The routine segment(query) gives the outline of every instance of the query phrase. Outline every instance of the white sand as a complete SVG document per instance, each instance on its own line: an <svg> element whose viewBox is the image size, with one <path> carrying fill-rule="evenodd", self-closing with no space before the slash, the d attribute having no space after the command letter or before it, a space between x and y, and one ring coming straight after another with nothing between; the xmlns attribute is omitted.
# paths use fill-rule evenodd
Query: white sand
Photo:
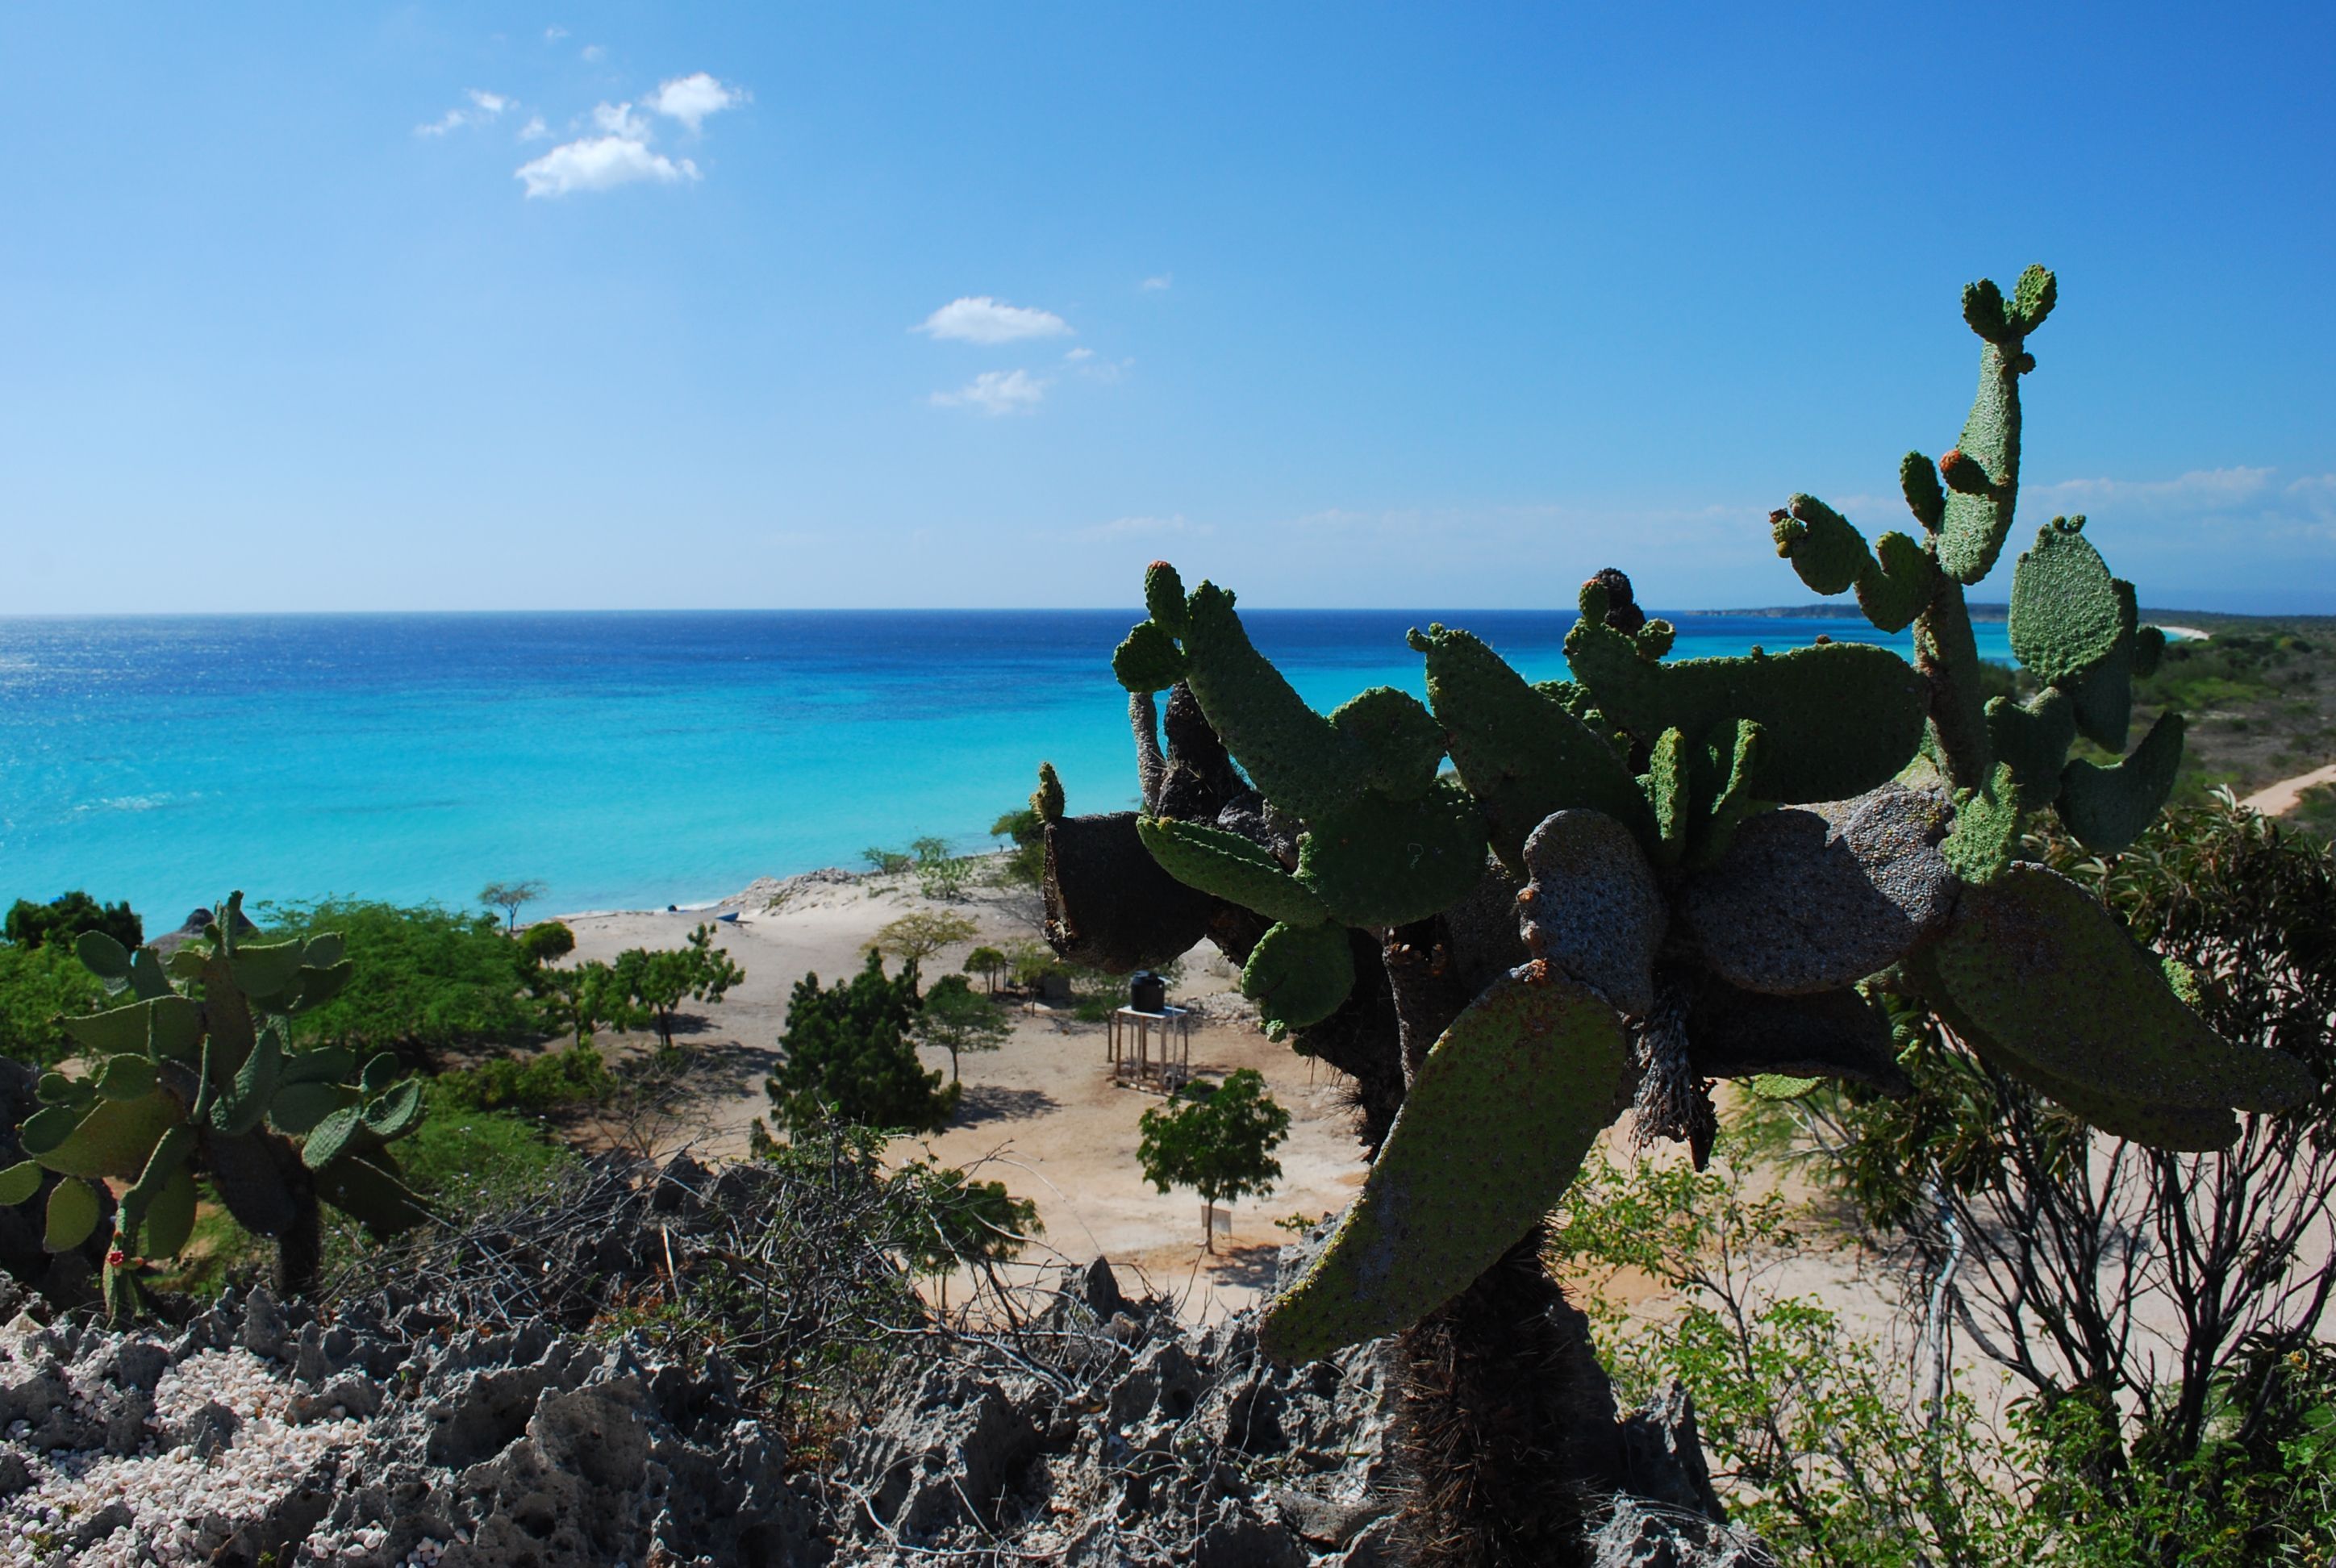
<svg viewBox="0 0 2336 1568"><path fill-rule="evenodd" d="M1274 1253L1288 1237L1272 1221L1299 1212L1317 1218L1346 1203L1364 1168L1335 1076L1242 1024L1214 1024L1194 1030L1192 1066L1210 1075L1254 1066L1292 1116L1291 1134L1277 1153L1284 1176L1270 1196L1237 1204L1212 1257L1202 1251L1201 1202L1187 1190L1159 1194L1143 1182L1135 1157L1140 1114L1164 1102L1154 1093L1114 1086L1108 1073L1105 1028L1037 1011L1016 1014L1014 1034L1001 1051L964 1057L965 1099L957 1124L931 1140L900 1139L891 1153L901 1160L931 1154L954 1166L988 1160L981 1174L1038 1203L1047 1256L1080 1263L1104 1254L1121 1269L1138 1269L1157 1287L1184 1293L1188 1316L1208 1318L1254 1301L1271 1284ZM737 910L738 920L718 925L720 943L747 976L721 1003L699 1008L700 1025L681 1042L713 1063L722 1090L704 1102L678 1140L704 1157L743 1155L751 1122L770 1110L764 1090L793 986L808 971L827 984L857 971L876 929L912 909L949 910L975 918L990 945L1036 939L1036 897L981 889L964 903L935 904L919 897L909 879L825 883L794 878L692 911L593 913L564 917L578 935L578 959L607 959L628 947L675 947L712 913ZM1235 984L1230 968L1205 944L1191 955L1179 997L1226 992ZM960 967L970 942L924 961L926 982ZM928 1065L947 1074L946 1053L928 1052ZM784 898L778 910L764 908L774 891Z"/></svg>

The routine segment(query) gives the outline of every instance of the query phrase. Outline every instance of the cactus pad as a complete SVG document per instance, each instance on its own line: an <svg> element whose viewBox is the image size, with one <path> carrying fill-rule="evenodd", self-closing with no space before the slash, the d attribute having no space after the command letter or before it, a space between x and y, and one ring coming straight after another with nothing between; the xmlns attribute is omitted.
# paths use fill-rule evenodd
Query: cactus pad
<svg viewBox="0 0 2336 1568"><path fill-rule="evenodd" d="M1643 1018L1653 1009L1654 964L1667 929L1661 891L1635 836L1615 819L1593 811L1568 809L1544 818L1526 842L1523 857L1533 881L1517 898L1528 951L1594 990L1624 1015Z"/></svg>
<svg viewBox="0 0 2336 1568"><path fill-rule="evenodd" d="M1989 699L1985 710L1988 730L1995 755L2012 768L2014 781L2024 796L2047 800L2058 792L2064 762L2077 734L2073 701L2060 689L2049 687L2022 705L2005 696Z"/></svg>
<svg viewBox="0 0 2336 1568"><path fill-rule="evenodd" d="M1262 1024L1272 1037L1320 1022L1338 1010L1352 989L1355 974L1348 930L1335 923L1301 926L1277 924L1269 929L1251 951L1241 971L1241 993L1258 1005Z"/></svg>
<svg viewBox="0 0 2336 1568"><path fill-rule="evenodd" d="M2018 559L2010 598L2009 636L2014 652L2023 667L2046 685L2068 683L2108 657L2126 631L2112 576L2095 547L2082 536L2085 517L2055 518L2039 531L2035 545Z"/></svg>
<svg viewBox="0 0 2336 1568"><path fill-rule="evenodd" d="M1984 788L1957 793L1954 826L1942 845L1942 853L1957 876L1969 884L1983 884L1999 879L2010 864L2019 845L2024 798L2010 762L1998 762Z"/></svg>
<svg viewBox="0 0 2336 1568"><path fill-rule="evenodd" d="M1298 875L1338 920L1353 926L1398 925L1429 917L1465 897L1481 874L1486 842L1484 822L1465 792L1448 780L1438 780L1424 798L1400 802L1375 792L1366 793L1334 810L1316 815L1299 846Z"/></svg>
<svg viewBox="0 0 2336 1568"><path fill-rule="evenodd" d="M1138 818L1137 830L1144 846L1165 871L1188 886L1254 911L1269 920L1296 925L1318 924L1330 918L1320 899L1286 868L1270 851L1244 837L1212 826L1164 818Z"/></svg>
<svg viewBox="0 0 2336 1568"><path fill-rule="evenodd" d="M1789 807L1746 821L1720 861L1689 881L1679 903L1682 927L1712 972L1741 989L1776 995L1802 995L1836 989L1893 965L1918 943L1943 928L1954 909L1958 882L1940 850L1949 813L1938 799L1893 784L1834 808L1834 819L1815 810Z"/></svg>
<svg viewBox="0 0 2336 1568"><path fill-rule="evenodd" d="M66 1252L81 1246L94 1232L101 1216L101 1202L97 1192L85 1182L70 1176L52 1188L46 1210L44 1246L49 1252Z"/></svg>
<svg viewBox="0 0 2336 1568"><path fill-rule="evenodd" d="M2056 807L2069 831L2088 848L2104 853L2125 850L2154 821L2170 796L2178 774L2183 750L2185 722L2180 713L2163 712L2136 750L2113 766L2102 767L2081 758L2068 762Z"/></svg>
<svg viewBox="0 0 2336 1568"><path fill-rule="evenodd" d="M1759 723L1766 741L1753 788L1763 800L1793 803L1848 798L1892 779L1915 753L1922 738L1929 705L1926 683L1912 667L1889 649L1857 643L1827 643L1771 656L1702 658L1655 665L1640 659L1630 638L1601 624L1603 599L1593 585L1583 591L1581 618L1567 636L1564 648L1576 677L1591 693L1603 716L1650 745L1668 728L1679 728L1691 743L1703 743L1737 717Z"/></svg>
<svg viewBox="0 0 2336 1568"><path fill-rule="evenodd" d="M1135 626L1113 654L1113 672L1123 687L1131 692L1148 693L1168 688L1185 677L1187 658L1168 632L1155 621L1148 620Z"/></svg>
<svg viewBox="0 0 2336 1568"><path fill-rule="evenodd" d="M1935 974L1958 1008L1986 1037L2053 1080L2091 1095L2183 1111L2283 1111L2311 1099L2320 1086L2302 1063L2280 1051L2227 1045L2170 989L2156 956L2146 952L2081 887L2042 867L2019 862L1991 884L1965 890L1954 920L1930 956Z"/></svg>
<svg viewBox="0 0 2336 1568"><path fill-rule="evenodd" d="M1620 1019L1597 995L1535 963L1497 981L1464 1011L1423 1061L1362 1190L1305 1276L1269 1305L1260 1329L1260 1347L1278 1360L1299 1363L1324 1357L1341 1347L1412 1326L1470 1284L1559 1200L1612 1110L1627 1059Z"/></svg>
<svg viewBox="0 0 2336 1568"><path fill-rule="evenodd" d="M1416 800L1434 784L1445 747L1444 729L1416 698L1396 687L1382 687L1368 688L1331 713L1331 725L1348 742L1359 765L1358 777L1364 785L1400 801Z"/></svg>
<svg viewBox="0 0 2336 1568"><path fill-rule="evenodd" d="M1815 496L1795 494L1784 512L1772 517L1772 532L1779 556L1788 559L1804 584L1817 594L1831 597L1853 588L1871 559L1864 534Z"/></svg>
<svg viewBox="0 0 2336 1568"><path fill-rule="evenodd" d="M1875 628L1893 634L1908 627L1935 599L1942 585L1941 576L1928 551L1909 535L1893 531L1883 533L1874 544L1874 559L1862 568L1856 581L1856 597L1862 610Z"/></svg>
<svg viewBox="0 0 2336 1568"><path fill-rule="evenodd" d="M1652 843L1655 827L1644 796L1625 763L1606 740L1572 713L1564 698L1531 686L1478 638L1437 625L1410 634L1410 645L1425 656L1426 687L1460 780L1485 813L1494 851L1511 867L1520 867L1525 836L1552 812L1576 807L1591 809L1619 820L1642 842Z"/></svg>
<svg viewBox="0 0 2336 1568"><path fill-rule="evenodd" d="M2029 320L2025 316L2001 317L2000 303L1995 319L2002 322L2001 336L1980 333L1986 340L1976 394L1956 449L1940 461L1939 469L1948 486L1939 539L1938 563L1948 577L1965 585L1983 579L1992 569L2010 525L2016 502L2021 420L2018 378L2032 363L2020 345ZM2049 295L2049 272L2039 288Z"/></svg>

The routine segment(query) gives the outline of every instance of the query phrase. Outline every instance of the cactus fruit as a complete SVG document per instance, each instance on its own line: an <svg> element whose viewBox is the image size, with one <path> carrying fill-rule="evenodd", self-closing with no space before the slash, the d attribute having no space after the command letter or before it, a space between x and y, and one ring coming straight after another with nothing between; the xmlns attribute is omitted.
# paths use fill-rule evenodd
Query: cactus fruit
<svg viewBox="0 0 2336 1568"><path fill-rule="evenodd" d="M1627 1059L1621 1027L1612 1008L1595 994L1534 962L1495 982L1464 1011L1427 1055L1359 1194L1307 1272L1269 1307L1260 1329L1260 1345L1278 1359L1301 1362L1417 1321L1470 1284L1557 1202L1611 1112ZM1465 1128L1465 1144L1455 1145L1454 1133Z"/></svg>
<svg viewBox="0 0 2336 1568"><path fill-rule="evenodd" d="M78 956L111 989L131 998L109 1010L68 1022L92 1062L86 1077L46 1075L39 1090L45 1105L18 1130L30 1161L0 1176L0 1195L32 1195L43 1168L64 1177L51 1193L48 1230L52 1250L81 1244L96 1223L102 1206L93 1182L123 1183L103 1291L112 1311L133 1310L138 1298L131 1260L169 1258L185 1245L195 1216L195 1171L208 1171L231 1213L250 1230L280 1238L305 1228L303 1255L313 1268L314 1193L287 1172L306 1163L327 1193L351 1183L345 1165L360 1160L379 1200L367 1211L343 1205L379 1233L404 1228L425 1216L404 1188L386 1144L413 1132L423 1117L421 1086L413 1080L392 1087L395 1059L360 1086L346 1083L353 1059L339 1048L288 1049L288 1020L334 995L351 972L337 936L267 942L239 939L241 893L229 899L221 920L164 963L151 948L130 953L102 935L76 943ZM355 1135L320 1143L316 1131L346 1115Z"/></svg>
<svg viewBox="0 0 2336 1568"><path fill-rule="evenodd" d="M1653 1009L1655 962L1666 935L1667 919L1660 888L1634 836L1620 822L1592 810L1554 812L1542 822L1526 842L1523 857L1533 880L1517 897L1528 952L1596 991L1621 1013L1642 1018Z"/></svg>
<svg viewBox="0 0 2336 1568"><path fill-rule="evenodd" d="M2168 715L2115 766L2069 757L2079 735L2121 753L2136 677L2164 646L2075 519L2055 519L2013 569L2011 644L2039 688L2023 701L1989 696L1963 591L1993 568L2014 521L2027 342L2056 302L2053 276L2030 268L2010 294L1987 282L1965 291L1964 319L1981 340L1979 389L1957 447L1938 460L1907 453L1900 484L1921 532L1866 536L1822 500L1798 493L1769 519L1775 546L1813 590L1846 594L1884 631L1913 628L1915 661L1854 641L1726 658L1669 659L1674 630L1637 606L1628 577L1609 567L1582 584L1564 648L1572 679L1530 684L1476 637L1436 624L1406 639L1424 660L1429 707L1387 687L1317 714L1251 642L1228 591L1153 562L1144 578L1146 615L1114 658L1134 704L1144 814L1068 818L1047 773L1048 936L1065 954L1122 968L1167 959L1206 931L1234 959L1270 1031L1352 1072L1375 1159L1361 1193L1309 1271L1268 1310L1263 1344L1290 1359L1420 1322L1520 1242L1562 1191L1591 1138L1627 1105L1706 1154L1711 1077L1748 1077L1782 1095L1829 1076L1904 1092L1887 1020L1860 986L1919 994L1972 1050L2094 1125L2165 1148L2219 1147L2240 1109L2275 1113L2318 1092L2302 1063L2219 1041L2185 1000L2184 985L2076 886L2017 860L2029 812L2054 806L2082 843L2106 852L2129 842L2162 806L2180 760L2181 719ZM171 1044L189 1063L198 1035L159 993L138 1025L92 1025ZM84 1100L54 1097L26 1128L27 1148L58 1144L91 1111ZM310 1142L365 1125L365 1113L328 1112ZM1151 692L1170 687L1164 753L1153 743ZM294 1097L288 1064L276 1102L307 1115L323 1100Z"/></svg>

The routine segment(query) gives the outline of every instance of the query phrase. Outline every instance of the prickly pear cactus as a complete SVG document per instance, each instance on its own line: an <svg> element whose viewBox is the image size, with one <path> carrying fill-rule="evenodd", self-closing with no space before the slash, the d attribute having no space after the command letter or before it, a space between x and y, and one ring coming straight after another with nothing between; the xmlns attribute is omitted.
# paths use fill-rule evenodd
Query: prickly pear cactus
<svg viewBox="0 0 2336 1568"><path fill-rule="evenodd" d="M17 1132L28 1159L0 1173L0 1203L24 1203L39 1189L44 1170L61 1175L47 1202L46 1244L54 1251L81 1245L100 1222L99 1182L117 1189L114 1233L102 1276L105 1300L116 1316L136 1309L138 1265L173 1257L187 1242L196 1217L198 1175L208 1177L224 1206L250 1232L276 1238L290 1286L312 1286L319 1197L384 1235L426 1218L388 1148L423 1119L422 1087L386 1053L362 1066L340 1047L289 1048L289 1020L336 995L351 973L336 935L260 942L240 934L240 891L202 938L165 957L151 945L131 952L102 932L83 933L76 956L118 998L114 1008L64 1023L83 1048L83 1074L46 1073L37 1086L43 1106Z"/></svg>
<svg viewBox="0 0 2336 1568"><path fill-rule="evenodd" d="M2106 763L2071 755L2080 738L2123 754L2132 707L2131 682L2155 665L2163 635L2139 624L2132 585L2112 577L2079 518L2054 518L2017 559L2010 590L2010 642L2033 685L2026 700L1987 699L1963 590L1987 577L2011 535L2020 450L2020 379L2036 367L2028 342L2057 298L2050 273L2031 268L2009 297L1987 281L1965 291L1962 315L1981 341L1981 375L1958 445L1937 462L1910 453L1900 466L1917 533L1891 531L1872 542L1849 519L1815 496L1796 495L1769 518L1776 547L1806 585L1825 595L1851 592L1874 627L1913 633L1913 659L1867 643L1816 644L1738 657L1669 659L1675 629L1633 602L1628 578L1608 568L1583 584L1566 645L1570 681L1531 683L1469 633L1433 625L1409 644L1426 659L1424 704L1390 687L1363 693L1328 716L1313 711L1250 640L1228 591L1156 561L1145 575L1146 614L1113 660L1131 694L1145 804L1134 833L1150 860L1215 911L1188 911L1159 943L1203 925L1242 967L1243 986L1275 1036L1355 1057L1373 1018L1390 1015L1400 1044L1400 1106L1367 1131L1375 1164L1363 1192L1304 1276L1269 1310L1263 1340L1294 1359L1420 1321L1503 1258L1559 1199L1590 1141L1628 1105L1648 1135L1686 1138L1699 1160L1712 1125L1708 1082L1716 1076L1756 1081L1757 1093L1802 1093L1817 1076L1853 1077L1892 1093L1903 1088L1875 988L1922 997L1976 1051L2098 1126L2167 1148L2213 1147L2227 1139L2234 1111L2280 1112L2319 1088L2294 1059L2216 1038L2153 957L2075 885L2018 859L2032 813L2050 807L2081 842L2102 853L2124 849L2158 814L2182 755L2178 716L2163 716L2132 753ZM1156 692L1170 691L1169 748L1153 734ZM1099 923L1069 909L1049 908L1049 931Z"/></svg>

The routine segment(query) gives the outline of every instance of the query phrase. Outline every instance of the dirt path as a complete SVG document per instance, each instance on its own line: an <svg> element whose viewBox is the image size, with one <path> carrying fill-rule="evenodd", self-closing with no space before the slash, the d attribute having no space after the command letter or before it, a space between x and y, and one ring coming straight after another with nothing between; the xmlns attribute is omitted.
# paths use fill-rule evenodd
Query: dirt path
<svg viewBox="0 0 2336 1568"><path fill-rule="evenodd" d="M2297 808L2303 792L2321 785L2336 784L2336 764L2331 764L2273 784L2244 798L2240 803L2265 816L2282 815Z"/></svg>

